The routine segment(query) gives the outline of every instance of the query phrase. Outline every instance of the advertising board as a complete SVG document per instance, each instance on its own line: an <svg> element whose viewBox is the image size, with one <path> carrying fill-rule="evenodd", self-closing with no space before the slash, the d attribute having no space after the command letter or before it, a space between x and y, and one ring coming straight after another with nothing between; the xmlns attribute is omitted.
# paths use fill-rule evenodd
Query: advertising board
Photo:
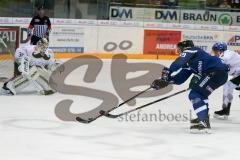
<svg viewBox="0 0 240 160"><path fill-rule="evenodd" d="M176 54L177 44L181 39L181 31L165 30L145 30L144 33L144 49L143 53L148 54L161 54L174 55Z"/></svg>

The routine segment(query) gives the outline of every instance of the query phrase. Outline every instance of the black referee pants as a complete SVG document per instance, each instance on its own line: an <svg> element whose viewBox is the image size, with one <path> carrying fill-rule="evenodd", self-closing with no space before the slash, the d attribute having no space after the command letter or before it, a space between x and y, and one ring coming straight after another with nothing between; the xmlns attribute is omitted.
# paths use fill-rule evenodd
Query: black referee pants
<svg viewBox="0 0 240 160"><path fill-rule="evenodd" d="M32 35L31 39L31 43L32 45L36 45L37 43L41 38L34 35Z"/></svg>

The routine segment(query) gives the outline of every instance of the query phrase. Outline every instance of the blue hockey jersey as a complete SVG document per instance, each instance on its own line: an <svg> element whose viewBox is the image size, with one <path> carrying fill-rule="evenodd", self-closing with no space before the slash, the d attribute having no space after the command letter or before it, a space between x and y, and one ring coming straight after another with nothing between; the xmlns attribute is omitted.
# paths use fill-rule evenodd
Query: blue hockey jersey
<svg viewBox="0 0 240 160"><path fill-rule="evenodd" d="M182 69L177 75L172 77L173 82L176 84L180 84L186 81L192 73L196 74L201 76L210 72L219 70L223 70L227 71L228 70L228 66L222 63L221 59L217 57L213 56L212 56L203 50L199 48L195 47L192 48L184 51L171 65L169 69L171 74L172 73L179 70L180 69Z"/></svg>

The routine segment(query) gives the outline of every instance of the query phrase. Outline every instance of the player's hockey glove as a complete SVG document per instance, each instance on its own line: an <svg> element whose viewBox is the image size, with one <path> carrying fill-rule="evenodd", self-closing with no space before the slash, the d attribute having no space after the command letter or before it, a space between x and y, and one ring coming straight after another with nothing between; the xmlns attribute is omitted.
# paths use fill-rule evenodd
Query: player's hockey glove
<svg viewBox="0 0 240 160"><path fill-rule="evenodd" d="M170 81L170 73L169 68L165 67L164 67L162 71L162 74L161 79L166 81Z"/></svg>
<svg viewBox="0 0 240 160"><path fill-rule="evenodd" d="M164 67L162 71L162 75L160 79L158 79L154 80L151 86L152 88L158 90L162 88L167 87L169 85L170 77L170 73L169 68L165 67Z"/></svg>
<svg viewBox="0 0 240 160"><path fill-rule="evenodd" d="M168 81L161 79L156 79L156 81L155 79L151 85L152 88L158 90L162 88L167 87L169 85L169 81Z"/></svg>

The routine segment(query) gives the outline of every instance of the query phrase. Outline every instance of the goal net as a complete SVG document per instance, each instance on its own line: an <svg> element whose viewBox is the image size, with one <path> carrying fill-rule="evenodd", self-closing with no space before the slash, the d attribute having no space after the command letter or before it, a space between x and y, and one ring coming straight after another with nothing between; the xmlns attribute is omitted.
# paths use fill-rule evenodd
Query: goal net
<svg viewBox="0 0 240 160"><path fill-rule="evenodd" d="M0 26L0 82L6 81L8 79L13 77L14 73L14 55L15 51L18 47L19 43L19 27L10 26L8 27L4 26Z"/></svg>

